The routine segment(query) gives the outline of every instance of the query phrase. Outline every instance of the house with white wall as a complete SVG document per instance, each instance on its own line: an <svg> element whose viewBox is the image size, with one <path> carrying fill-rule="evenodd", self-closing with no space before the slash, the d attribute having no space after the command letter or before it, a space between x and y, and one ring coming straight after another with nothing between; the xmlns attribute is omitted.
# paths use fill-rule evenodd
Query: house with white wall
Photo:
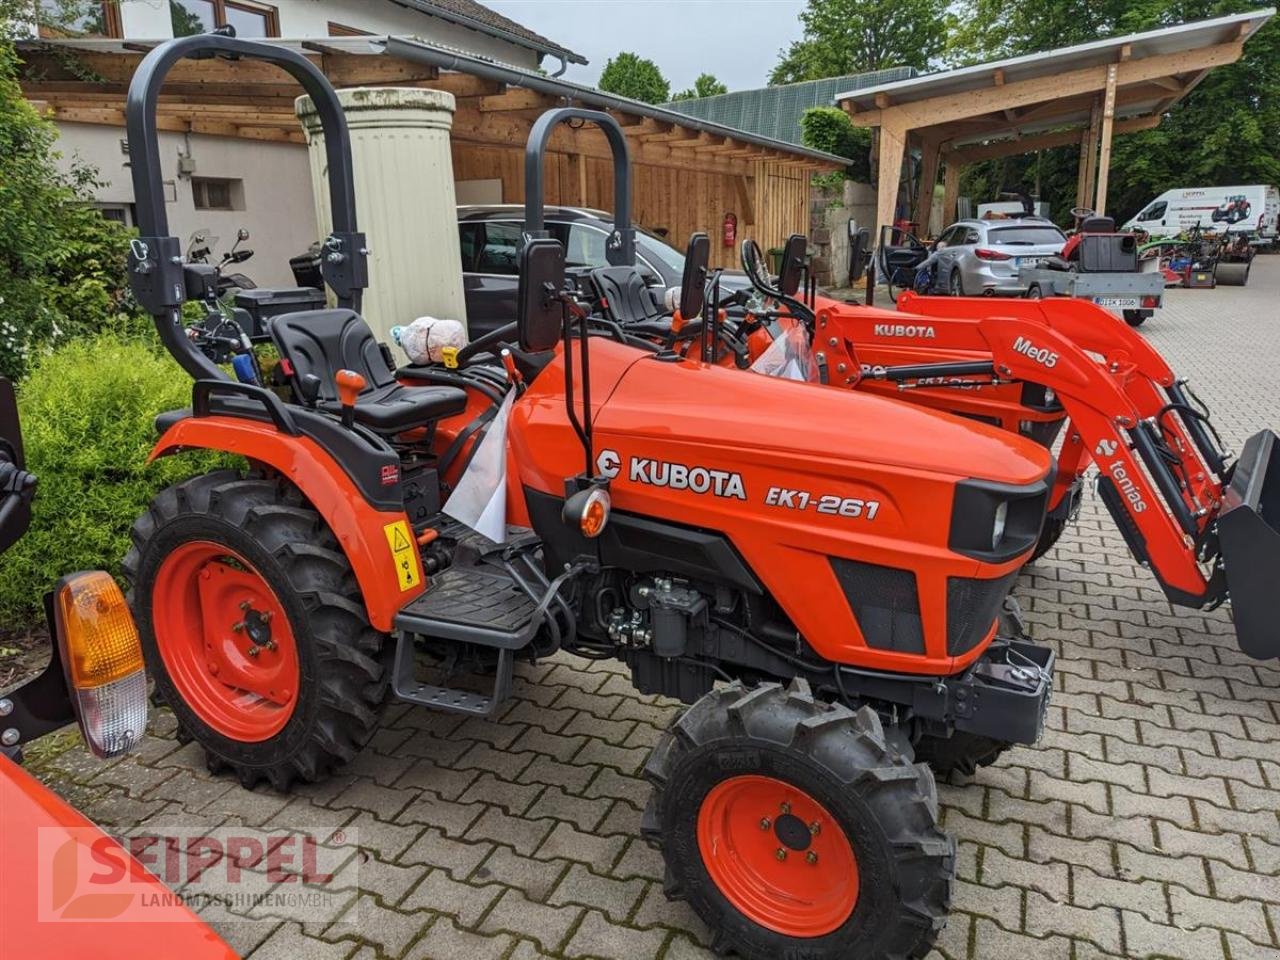
<svg viewBox="0 0 1280 960"><path fill-rule="evenodd" d="M230 24L240 36L310 41L321 48L329 37L350 45L358 36L409 36L529 70L543 69L554 76L569 62L586 63L583 57L470 0L76 0L33 0L32 36L85 42L85 47L144 49L155 42ZM304 252L317 236L306 147L300 143L249 139L196 132L161 131L161 149L169 223L174 234L185 239L199 230L219 239L214 255L229 249L239 229L248 229L256 256L244 269L262 286L291 286L288 257ZM131 224L134 200L124 131L117 124L58 120L61 152L95 166L103 182L95 195L105 214Z"/></svg>

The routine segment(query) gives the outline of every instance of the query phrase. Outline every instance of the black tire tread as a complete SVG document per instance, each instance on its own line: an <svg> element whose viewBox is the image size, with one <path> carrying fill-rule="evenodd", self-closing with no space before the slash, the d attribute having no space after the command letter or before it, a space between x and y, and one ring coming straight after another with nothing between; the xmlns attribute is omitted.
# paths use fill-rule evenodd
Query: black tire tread
<svg viewBox="0 0 1280 960"><path fill-rule="evenodd" d="M286 791L296 779L314 783L353 758L374 733L389 684L389 639L370 625L351 565L328 526L296 487L281 479L226 470L198 476L161 491L131 529L132 546L122 563L131 607L138 611L136 591L144 552L164 526L184 516L200 515L239 528L276 561L290 592L300 597L317 663L315 713L303 742L285 759L272 765L252 765L216 753L210 743L202 740L208 768L212 773L230 772L248 789L265 779L277 790ZM195 732L183 721L183 708L170 684L167 693L157 683L157 691L179 720L179 739L190 740ZM160 664L152 635L139 619L150 671L157 677Z"/></svg>
<svg viewBox="0 0 1280 960"><path fill-rule="evenodd" d="M687 900L697 912L697 895L665 848L668 839L662 827L664 800L683 754L722 739L750 740L802 752L865 800L878 815L893 849L903 895L882 952L865 960L914 960L928 954L949 913L955 854L954 841L939 827L936 789L932 773L887 743L879 716L868 707L854 712L844 705L816 700L805 682L796 680L787 687L768 682L748 689L740 680L712 691L678 717L660 739L643 770L654 789L642 819L641 835L667 859L667 880L663 887L669 898ZM777 946L749 940L738 930L719 927L712 947L719 954L734 953L752 960L773 960ZM806 941L790 939L798 954L816 960L829 956Z"/></svg>

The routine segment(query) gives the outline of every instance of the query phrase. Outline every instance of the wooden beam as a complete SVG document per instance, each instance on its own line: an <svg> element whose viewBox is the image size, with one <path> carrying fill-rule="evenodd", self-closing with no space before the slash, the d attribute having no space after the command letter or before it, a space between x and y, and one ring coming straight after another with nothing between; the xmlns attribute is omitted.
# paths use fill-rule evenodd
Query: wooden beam
<svg viewBox="0 0 1280 960"><path fill-rule="evenodd" d="M459 99L474 97L496 96L505 91L506 85L491 80L467 74L457 73L443 73L431 83L432 88L448 91Z"/></svg>
<svg viewBox="0 0 1280 960"><path fill-rule="evenodd" d="M1106 214L1107 194L1116 98L1116 81L1118 69L1117 65L1109 65L1107 73L1107 80L1102 113L1100 157L1097 178L1096 199L1094 210L1100 217Z"/></svg>
<svg viewBox="0 0 1280 960"><path fill-rule="evenodd" d="M1181 93L1183 89L1183 83L1175 76L1163 76L1152 78L1149 82L1170 92Z"/></svg>
<svg viewBox="0 0 1280 960"><path fill-rule="evenodd" d="M1124 62L1130 60L1132 53L1132 44L1126 43L1120 47L1117 58L1118 62Z"/></svg>
<svg viewBox="0 0 1280 960"><path fill-rule="evenodd" d="M1096 65L1051 76L1007 82L1003 85L930 98L894 106L882 105L877 111L854 114L851 119L859 126L892 124L903 129L915 129L1082 94L1100 92L1106 87L1107 65ZM1154 78L1207 69L1236 61L1242 53L1242 43L1237 40L1194 50L1129 60L1119 64L1116 82L1119 87L1150 81Z"/></svg>
<svg viewBox="0 0 1280 960"><path fill-rule="evenodd" d="M996 68L993 73L993 81L996 86L1004 86L1006 78L1004 70L1001 68Z"/></svg>
<svg viewBox="0 0 1280 960"><path fill-rule="evenodd" d="M1100 122L1100 104L1095 100L1091 113L1090 122L1081 139L1077 184L1076 206L1083 207L1088 202L1093 186L1093 171L1096 158L1096 146L1097 128Z"/></svg>
<svg viewBox="0 0 1280 960"><path fill-rule="evenodd" d="M1087 131L1087 127L1077 126L1018 139L999 140L991 143L944 148L943 159L946 163L955 162L961 166L988 160L1079 143ZM1162 118L1158 113L1145 116L1115 121L1113 131L1117 135L1131 133L1154 128L1159 125Z"/></svg>
<svg viewBox="0 0 1280 960"><path fill-rule="evenodd" d="M959 184L961 165L958 160L948 159L944 169L944 193L942 215L943 225L953 223L956 218Z"/></svg>
<svg viewBox="0 0 1280 960"><path fill-rule="evenodd" d="M878 109L887 109L891 104L889 96L882 92L876 94L874 100L874 101Z"/></svg>
<svg viewBox="0 0 1280 960"><path fill-rule="evenodd" d="M521 89L512 89L500 94L479 97L477 105L481 113L533 109L547 109L558 101L537 91Z"/></svg>
<svg viewBox="0 0 1280 960"><path fill-rule="evenodd" d="M754 205L752 198L752 189L746 176L736 176L732 178L740 210L740 223L745 224L752 224L756 223Z"/></svg>
<svg viewBox="0 0 1280 960"><path fill-rule="evenodd" d="M889 126L881 126L880 131L880 149L877 194L877 215L875 236L878 237L880 228L893 223L901 177L907 131L905 127Z"/></svg>
<svg viewBox="0 0 1280 960"><path fill-rule="evenodd" d="M929 236L933 196L938 173L940 145L936 138L924 137L921 144L921 169L919 186L912 218L922 235Z"/></svg>

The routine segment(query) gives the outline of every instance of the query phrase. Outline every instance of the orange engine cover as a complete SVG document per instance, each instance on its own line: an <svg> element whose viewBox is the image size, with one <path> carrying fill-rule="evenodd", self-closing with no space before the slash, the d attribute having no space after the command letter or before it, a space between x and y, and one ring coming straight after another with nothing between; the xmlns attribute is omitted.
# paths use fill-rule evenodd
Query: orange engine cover
<svg viewBox="0 0 1280 960"><path fill-rule="evenodd" d="M953 673L978 657L985 642L956 659L946 652L948 578L1001 578L1019 569L1026 555L1002 564L981 563L952 551L947 545L956 481L972 478L1026 487L1043 481L1051 469L1049 451L1012 433L873 396L749 374L688 360L666 361L597 337L590 342L596 471L610 476L614 509L723 533L816 652L834 662L915 673ZM512 408L509 501L522 514L523 487L563 497L566 474L582 470L582 449L566 418L562 356L558 356ZM842 558L914 573L925 644L924 655L868 647L831 560Z"/></svg>

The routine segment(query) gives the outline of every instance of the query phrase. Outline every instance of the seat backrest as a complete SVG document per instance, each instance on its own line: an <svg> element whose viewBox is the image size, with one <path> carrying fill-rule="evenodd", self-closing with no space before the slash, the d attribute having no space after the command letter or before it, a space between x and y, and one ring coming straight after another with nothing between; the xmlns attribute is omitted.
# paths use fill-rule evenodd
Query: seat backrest
<svg viewBox="0 0 1280 960"><path fill-rule="evenodd" d="M1107 234L1115 232L1115 221L1113 217L1095 215L1086 218L1081 221L1078 232L1092 234Z"/></svg>
<svg viewBox="0 0 1280 960"><path fill-rule="evenodd" d="M1078 261L1081 272L1135 272L1137 268L1137 245L1134 236L1130 234L1080 234L1079 238L1078 251Z"/></svg>
<svg viewBox="0 0 1280 960"><path fill-rule="evenodd" d="M395 376L369 326L358 314L348 309L328 309L284 314L271 320L271 337L282 355L292 365L297 382L310 373L320 379L319 400L338 400L338 393L335 378L338 371L346 369L360 373L366 380L366 393L395 381Z"/></svg>
<svg viewBox="0 0 1280 960"><path fill-rule="evenodd" d="M663 316L663 312L639 271L633 266L613 266L593 269L589 275L596 292L607 304L606 312L611 319L623 323L656 319Z"/></svg>

